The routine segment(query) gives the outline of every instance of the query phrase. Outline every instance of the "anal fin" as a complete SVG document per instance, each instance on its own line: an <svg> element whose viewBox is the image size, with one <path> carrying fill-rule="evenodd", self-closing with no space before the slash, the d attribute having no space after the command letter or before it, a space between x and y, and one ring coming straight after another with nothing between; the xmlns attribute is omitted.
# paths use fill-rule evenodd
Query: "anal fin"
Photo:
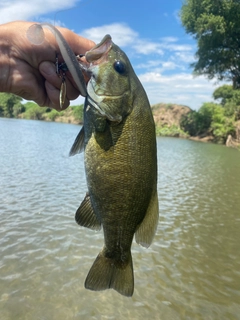
<svg viewBox="0 0 240 320"><path fill-rule="evenodd" d="M138 227L135 233L135 239L137 243L145 247L149 247L151 244L153 240L157 228L159 216L159 212L158 199L157 190L154 190L153 194L150 201L146 214L142 222Z"/></svg>

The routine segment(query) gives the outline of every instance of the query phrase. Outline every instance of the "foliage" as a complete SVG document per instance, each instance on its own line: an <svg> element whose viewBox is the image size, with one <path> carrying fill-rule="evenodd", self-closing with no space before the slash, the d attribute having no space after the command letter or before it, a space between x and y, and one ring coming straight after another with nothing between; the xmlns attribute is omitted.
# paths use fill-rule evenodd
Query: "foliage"
<svg viewBox="0 0 240 320"><path fill-rule="evenodd" d="M5 93L0 93L0 116L9 118L16 117L21 113L24 109L23 105L21 104L22 100L22 98L17 96L13 94Z"/></svg>
<svg viewBox="0 0 240 320"><path fill-rule="evenodd" d="M179 137L185 137L185 139L188 135L187 133L182 130L177 126L175 125L169 126L163 125L165 126L157 126L156 129L156 133L158 136L162 136Z"/></svg>
<svg viewBox="0 0 240 320"><path fill-rule="evenodd" d="M48 108L41 107L37 105L38 104L31 102L27 102L25 106L25 112L23 117L27 119L38 120L44 120L44 118L43 116L47 109Z"/></svg>
<svg viewBox="0 0 240 320"><path fill-rule="evenodd" d="M234 89L233 86L227 85L223 85L215 90L213 94L214 99L221 99L221 102L220 102L223 106L225 110L225 115L230 117L234 117L236 121L240 119L240 90L238 89Z"/></svg>
<svg viewBox="0 0 240 320"><path fill-rule="evenodd" d="M223 105L226 104L227 100L232 99L234 94L234 90L232 86L230 85L224 85L220 87L219 87L213 92L213 96L215 100L221 99L220 103Z"/></svg>
<svg viewBox="0 0 240 320"><path fill-rule="evenodd" d="M216 106L213 113L212 114L212 119L211 126L212 132L216 142L225 143L229 134L234 135L235 131L234 124L234 119L226 116L224 108L219 105L216 105Z"/></svg>
<svg viewBox="0 0 240 320"><path fill-rule="evenodd" d="M234 122L234 117L230 117L226 115L226 110L222 105L209 102L203 104L199 111L194 111L190 113L182 120L181 124L181 128L186 131L192 136L203 135L212 135L216 142L224 143L226 140L228 135L230 134L234 135L235 131Z"/></svg>
<svg viewBox="0 0 240 320"><path fill-rule="evenodd" d="M191 136L201 135L202 134L207 132L209 127L209 118L204 115L205 114L200 114L200 113L196 111L193 111L183 116L180 122L180 126L182 130L186 132Z"/></svg>
<svg viewBox="0 0 240 320"><path fill-rule="evenodd" d="M77 105L79 106L75 106L71 107L73 111L73 115L75 119L76 120L80 122L78 123L83 122L83 105Z"/></svg>
<svg viewBox="0 0 240 320"><path fill-rule="evenodd" d="M71 122L73 117L75 122L82 123L83 121L83 105L75 106L70 107L65 110L58 112L57 110L46 107L40 107L35 103L30 101L22 105L22 98L12 94L6 93L0 93L0 116L5 117L11 117L28 119L39 120L43 120L54 121L60 117L64 117L63 122L67 119Z"/></svg>
<svg viewBox="0 0 240 320"><path fill-rule="evenodd" d="M195 74L200 75L207 75L209 79L216 77L220 80L232 80L234 88L238 88L240 85L240 48L239 44L240 40L240 0L184 0L180 15L182 23L187 33L192 34L197 41L198 49L196 53L197 61L192 64Z"/></svg>
<svg viewBox="0 0 240 320"><path fill-rule="evenodd" d="M55 119L61 115L61 111L60 114L57 110L53 109L49 112L45 114L47 115L45 115L47 119L47 120L54 121L55 121Z"/></svg>

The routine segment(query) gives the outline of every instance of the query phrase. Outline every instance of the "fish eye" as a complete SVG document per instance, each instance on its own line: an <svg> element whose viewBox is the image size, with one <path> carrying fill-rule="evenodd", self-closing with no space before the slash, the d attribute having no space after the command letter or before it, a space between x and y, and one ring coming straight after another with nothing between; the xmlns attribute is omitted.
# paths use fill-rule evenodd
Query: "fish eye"
<svg viewBox="0 0 240 320"><path fill-rule="evenodd" d="M121 75L123 75L126 71L126 67L124 63L122 61L118 60L119 61L115 61L113 66L114 66L115 71L119 73Z"/></svg>

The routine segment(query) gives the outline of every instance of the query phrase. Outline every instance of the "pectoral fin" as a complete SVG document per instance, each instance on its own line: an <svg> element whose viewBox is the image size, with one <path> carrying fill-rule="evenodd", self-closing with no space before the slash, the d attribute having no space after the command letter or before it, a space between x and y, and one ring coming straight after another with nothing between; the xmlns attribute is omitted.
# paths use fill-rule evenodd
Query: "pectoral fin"
<svg viewBox="0 0 240 320"><path fill-rule="evenodd" d="M70 153L69 151L69 156L72 156L82 152L84 149L84 127L82 127L75 140L72 147L71 148Z"/></svg>
<svg viewBox="0 0 240 320"><path fill-rule="evenodd" d="M81 226L83 226L89 228L93 230L100 230L101 228L101 223L98 219L92 207L89 194L87 193L85 197L77 211L75 215L75 219L77 223Z"/></svg>
<svg viewBox="0 0 240 320"><path fill-rule="evenodd" d="M143 221L142 222L138 227L135 234L135 239L137 243L145 247L149 247L151 244L157 229L159 214L158 198L157 193L157 189L153 194L150 203Z"/></svg>

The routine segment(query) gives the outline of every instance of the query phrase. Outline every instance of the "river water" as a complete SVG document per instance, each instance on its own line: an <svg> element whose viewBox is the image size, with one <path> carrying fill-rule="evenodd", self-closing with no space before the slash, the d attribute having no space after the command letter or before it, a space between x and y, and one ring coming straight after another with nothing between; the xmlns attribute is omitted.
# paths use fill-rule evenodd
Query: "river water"
<svg viewBox="0 0 240 320"><path fill-rule="evenodd" d="M78 226L74 219L75 212L86 192L86 186L82 154L68 158L68 152L79 130L79 126L67 124L22 120L0 119L0 316L0 320L26 320L117 319L225 319L240 319L240 152L223 146L171 138L157 138L159 171L158 191L160 206L160 219L156 236L153 243L149 249L142 248L133 242L132 251L135 276L135 290L132 298L126 298L112 290L94 292L84 289L84 281L89 269L103 244L103 232L95 232Z"/></svg>

